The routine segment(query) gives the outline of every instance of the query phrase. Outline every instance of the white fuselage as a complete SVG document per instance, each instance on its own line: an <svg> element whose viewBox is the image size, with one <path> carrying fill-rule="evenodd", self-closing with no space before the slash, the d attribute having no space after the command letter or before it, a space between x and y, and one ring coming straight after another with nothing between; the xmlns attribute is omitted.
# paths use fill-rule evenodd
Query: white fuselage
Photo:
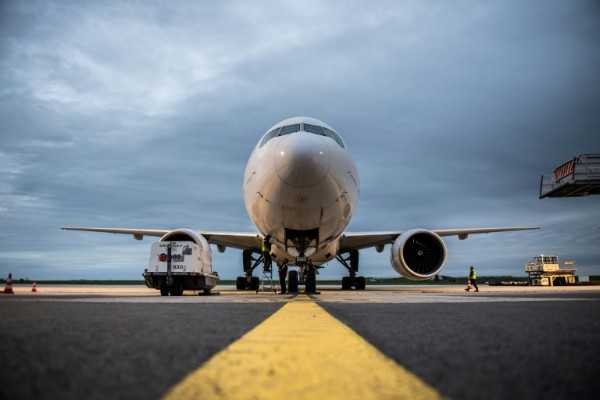
<svg viewBox="0 0 600 400"><path fill-rule="evenodd" d="M348 225L356 207L359 190L359 180L355 165L341 138L326 123L310 118L298 117L281 121L268 131L253 151L246 166L243 187L244 200L247 212L261 234L270 239L272 259L279 264L296 264L306 262L320 264L334 258L337 252L339 239ZM269 134L275 131L281 132L281 136ZM324 134L319 134L319 127L323 128Z"/></svg>

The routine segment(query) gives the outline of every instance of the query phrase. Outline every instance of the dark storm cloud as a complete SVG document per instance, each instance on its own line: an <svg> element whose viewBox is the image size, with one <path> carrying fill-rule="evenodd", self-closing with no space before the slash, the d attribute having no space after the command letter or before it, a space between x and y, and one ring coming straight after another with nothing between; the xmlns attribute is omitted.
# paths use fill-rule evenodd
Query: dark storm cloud
<svg viewBox="0 0 600 400"><path fill-rule="evenodd" d="M374 4L308 2L299 7L293 2L256 3L220 2L210 5L155 3L3 2L0 8L0 174L0 274L36 277L139 277L148 253L149 241L136 242L124 237L60 232L57 227L66 224L253 230L243 207L240 187L245 162L258 137L275 122L291 115L310 115L327 121L342 133L358 165L362 183L359 210L351 226L353 230L508 225L544 225L544 231L472 237L466 242L449 239L448 274L461 274L467 264L479 265L481 273L519 273L529 257L541 252L577 259L583 273L600 273L600 210L597 198L537 200L538 176L578 153L600 151L600 41L600 11L596 2L462 2L450 4L411 1ZM387 251L382 255L368 250L362 258L366 275L392 276ZM236 250L216 255L217 269L226 277L236 276L241 258ZM343 270L331 262L325 276L339 276Z"/></svg>

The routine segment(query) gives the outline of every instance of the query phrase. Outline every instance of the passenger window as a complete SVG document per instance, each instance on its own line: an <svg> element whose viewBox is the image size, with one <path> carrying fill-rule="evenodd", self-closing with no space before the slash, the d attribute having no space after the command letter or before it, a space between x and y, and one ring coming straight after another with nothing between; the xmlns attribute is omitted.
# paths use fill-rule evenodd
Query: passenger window
<svg viewBox="0 0 600 400"><path fill-rule="evenodd" d="M292 125L289 125L282 128L278 136L281 136L289 134L300 131L300 124L296 124Z"/></svg>

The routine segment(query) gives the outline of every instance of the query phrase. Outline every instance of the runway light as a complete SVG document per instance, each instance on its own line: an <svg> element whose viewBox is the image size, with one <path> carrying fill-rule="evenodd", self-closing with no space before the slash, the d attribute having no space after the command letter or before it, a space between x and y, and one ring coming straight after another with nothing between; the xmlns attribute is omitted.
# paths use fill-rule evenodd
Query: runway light
<svg viewBox="0 0 600 400"><path fill-rule="evenodd" d="M284 150L283 152L282 150L280 153L281 156L284 156L285 154Z"/></svg>

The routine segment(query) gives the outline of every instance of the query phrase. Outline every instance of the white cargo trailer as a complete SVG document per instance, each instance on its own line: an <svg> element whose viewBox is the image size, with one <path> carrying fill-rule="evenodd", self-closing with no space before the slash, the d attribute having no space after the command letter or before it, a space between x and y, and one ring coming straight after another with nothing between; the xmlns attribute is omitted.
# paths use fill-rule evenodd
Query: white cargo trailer
<svg viewBox="0 0 600 400"><path fill-rule="evenodd" d="M212 255L208 243L196 243L192 241L159 241L152 244L148 266L143 274L146 285L150 288L160 289L162 296L173 295L182 295L184 290L198 290L207 293L218 283L218 274L212 270Z"/></svg>

